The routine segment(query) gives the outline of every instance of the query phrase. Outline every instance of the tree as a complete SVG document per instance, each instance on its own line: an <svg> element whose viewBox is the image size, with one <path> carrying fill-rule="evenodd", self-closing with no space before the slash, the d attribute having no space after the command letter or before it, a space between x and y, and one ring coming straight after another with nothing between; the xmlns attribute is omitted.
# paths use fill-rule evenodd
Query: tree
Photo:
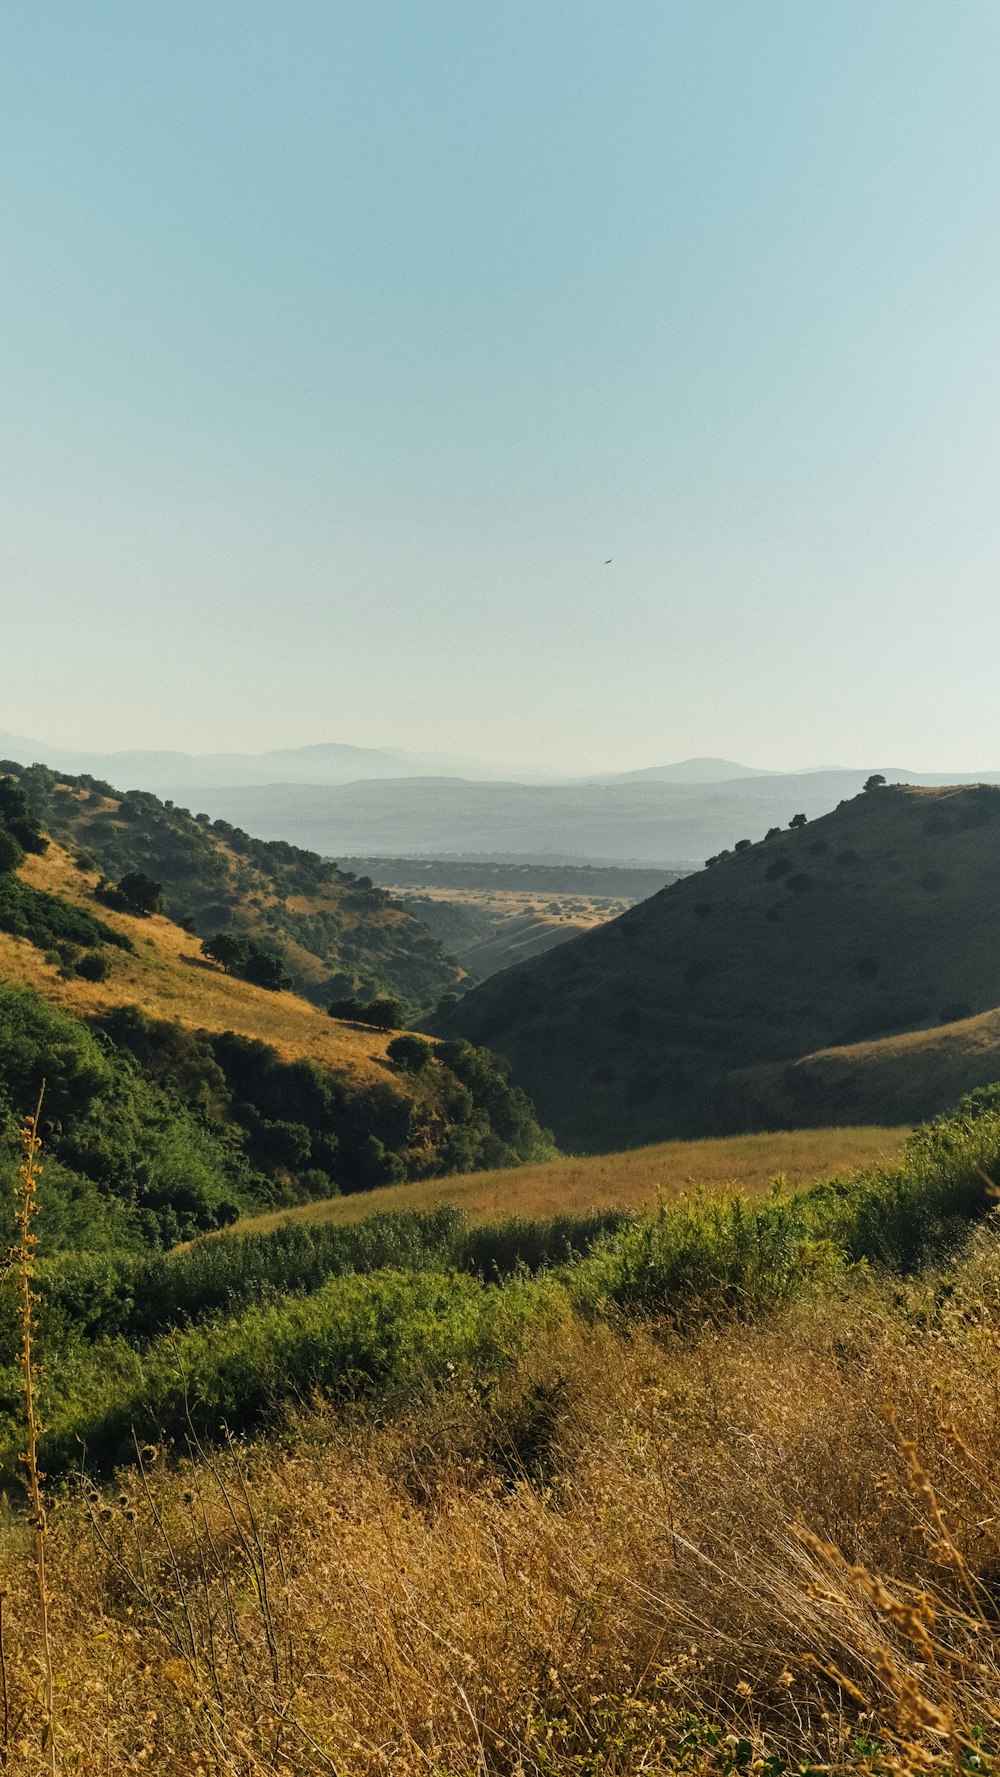
<svg viewBox="0 0 1000 1777"><path fill-rule="evenodd" d="M431 1063L434 1051L433 1045L419 1036L408 1032L395 1037L388 1045L386 1052L388 1059L401 1071L411 1073L420 1073Z"/></svg>
<svg viewBox="0 0 1000 1777"><path fill-rule="evenodd" d="M32 814L26 793L18 783L9 777L0 777L0 825L20 847L25 852L42 853L46 850L48 843Z"/></svg>
<svg viewBox="0 0 1000 1777"><path fill-rule="evenodd" d="M781 837L782 831L780 827L772 827L765 833L765 842Z"/></svg>
<svg viewBox="0 0 1000 1777"><path fill-rule="evenodd" d="M887 781L884 775L876 773L868 777L863 787L865 793L872 792L886 786Z"/></svg>
<svg viewBox="0 0 1000 1777"><path fill-rule="evenodd" d="M397 1028L403 1023L403 1008L399 1002L386 996L381 996L367 1003L356 996L335 1000L328 1006L328 1013L332 1018L348 1020L382 1029Z"/></svg>
<svg viewBox="0 0 1000 1777"><path fill-rule="evenodd" d="M15 871L23 861L24 857L23 849L14 837L0 826L0 875Z"/></svg>
<svg viewBox="0 0 1000 1777"><path fill-rule="evenodd" d="M289 978L286 974L280 958L264 950L252 941L248 941L249 954L241 972L244 979L251 983L272 991L278 991L290 986Z"/></svg>
<svg viewBox="0 0 1000 1777"><path fill-rule="evenodd" d="M238 973L248 960L249 948L247 939L231 933L219 932L203 940L202 945L203 953L218 964L228 973Z"/></svg>
<svg viewBox="0 0 1000 1777"><path fill-rule="evenodd" d="M793 816L789 824L790 829L796 829L804 827L807 823L807 816L803 813L798 813Z"/></svg>
<svg viewBox="0 0 1000 1777"><path fill-rule="evenodd" d="M740 853L752 848L752 840L745 838L735 842L734 851Z"/></svg>
<svg viewBox="0 0 1000 1777"><path fill-rule="evenodd" d="M117 884L102 882L96 892L99 899L112 908L136 917L143 917L162 911L163 901L162 885L144 872L132 871L125 873Z"/></svg>
<svg viewBox="0 0 1000 1777"><path fill-rule="evenodd" d="M202 941L202 952L216 962L228 973L271 991L281 990L290 984L280 957L266 950L251 938L231 933L220 932Z"/></svg>

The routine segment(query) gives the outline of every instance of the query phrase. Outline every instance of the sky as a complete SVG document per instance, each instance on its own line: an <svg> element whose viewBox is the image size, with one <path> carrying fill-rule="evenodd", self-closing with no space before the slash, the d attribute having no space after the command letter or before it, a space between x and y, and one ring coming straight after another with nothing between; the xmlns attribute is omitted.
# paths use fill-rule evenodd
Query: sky
<svg viewBox="0 0 1000 1777"><path fill-rule="evenodd" d="M1000 767L996 685L1000 616L1000 11L993 0L522 0L171 0L169 7L91 0L11 0L0 11L0 728L66 746L254 750L327 741L439 751L564 772L635 768L708 753L775 768L881 763L927 770Z"/></svg>

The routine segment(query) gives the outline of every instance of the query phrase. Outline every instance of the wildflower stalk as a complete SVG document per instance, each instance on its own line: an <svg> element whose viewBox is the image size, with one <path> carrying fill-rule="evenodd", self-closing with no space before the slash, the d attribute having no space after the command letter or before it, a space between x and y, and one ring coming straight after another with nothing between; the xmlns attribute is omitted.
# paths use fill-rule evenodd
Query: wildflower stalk
<svg viewBox="0 0 1000 1777"><path fill-rule="evenodd" d="M15 1209L16 1244L15 1248L21 1327L20 1363L26 1426L26 1448L21 1458L26 1471L30 1521L33 1533L34 1559L39 1615L43 1693L43 1742L49 1774L56 1774L54 1677L49 1618L46 1561L47 1522L41 1486L44 1477L37 1463L37 1445L42 1428L36 1408L33 1345L34 1308L38 1299L33 1289L34 1253L38 1241L31 1228L37 1205L37 1185L41 1170L39 1125L45 1086L43 1081L34 1113L25 1118L20 1134L23 1153Z"/></svg>

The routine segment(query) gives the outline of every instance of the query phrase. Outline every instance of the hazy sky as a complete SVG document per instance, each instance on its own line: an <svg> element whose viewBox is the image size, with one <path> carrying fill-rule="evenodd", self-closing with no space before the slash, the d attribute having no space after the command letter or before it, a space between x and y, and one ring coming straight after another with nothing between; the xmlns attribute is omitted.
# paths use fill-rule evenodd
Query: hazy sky
<svg viewBox="0 0 1000 1777"><path fill-rule="evenodd" d="M924 768L1000 766L997 682L1000 633L1000 7L987 0L216 0L165 4L9 0L0 11L0 593L5 662L0 727L69 745L248 749L325 740L432 748L564 769L627 768L708 752L771 766L888 763Z"/></svg>

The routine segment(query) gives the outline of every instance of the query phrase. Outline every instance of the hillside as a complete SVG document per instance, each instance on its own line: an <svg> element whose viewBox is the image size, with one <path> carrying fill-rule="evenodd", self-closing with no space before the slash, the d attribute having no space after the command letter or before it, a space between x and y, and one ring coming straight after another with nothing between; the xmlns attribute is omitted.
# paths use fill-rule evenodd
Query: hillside
<svg viewBox="0 0 1000 1777"><path fill-rule="evenodd" d="M156 913L143 916L116 911L98 899L99 878L38 830L18 786L0 777L0 1243L9 1244L17 1128L45 1082L43 1131L48 1151L40 1234L45 1249L157 1246L262 1209L477 1166L513 1165L552 1153L524 1095L510 1087L497 1060L462 1042L440 1045L331 1018L302 997L236 979L207 958L197 937Z"/></svg>
<svg viewBox="0 0 1000 1777"><path fill-rule="evenodd" d="M604 927L489 981L439 1015L432 1028L488 1043L511 1058L514 1076L531 1094L563 1145L586 1148L777 1123L900 1122L943 1109L958 1092L1000 1076L999 1022L979 1017L1000 1004L1000 909L995 888L1000 870L1000 790L990 785L927 789L897 786L860 796L817 821L746 847L672 886Z"/></svg>
<svg viewBox="0 0 1000 1777"><path fill-rule="evenodd" d="M845 1174L872 1164L894 1163L909 1129L864 1126L770 1131L697 1141L660 1143L616 1153L559 1157L504 1171L486 1171L388 1186L242 1220L227 1231L242 1235L300 1223L344 1225L388 1212L432 1212L444 1205L453 1206L473 1223L512 1216L541 1220L559 1217L579 1217L604 1209L654 1212L658 1206L698 1195L739 1192L750 1198L768 1194L778 1177L788 1189L801 1189L826 1176Z"/></svg>
<svg viewBox="0 0 1000 1777"><path fill-rule="evenodd" d="M167 912L176 920L187 918L202 937L223 929L247 934L279 954L297 990L323 1006L335 997L357 993L370 997L388 989L413 1008L430 1006L461 980L461 972L445 955L439 942L409 913L383 891L315 855L281 841L263 842L226 823L172 804L144 791L117 792L110 785L89 777L61 778L43 766L22 767L5 760L0 767L23 784L35 816L55 838L79 851L115 881L126 871L144 871L164 885Z"/></svg>

